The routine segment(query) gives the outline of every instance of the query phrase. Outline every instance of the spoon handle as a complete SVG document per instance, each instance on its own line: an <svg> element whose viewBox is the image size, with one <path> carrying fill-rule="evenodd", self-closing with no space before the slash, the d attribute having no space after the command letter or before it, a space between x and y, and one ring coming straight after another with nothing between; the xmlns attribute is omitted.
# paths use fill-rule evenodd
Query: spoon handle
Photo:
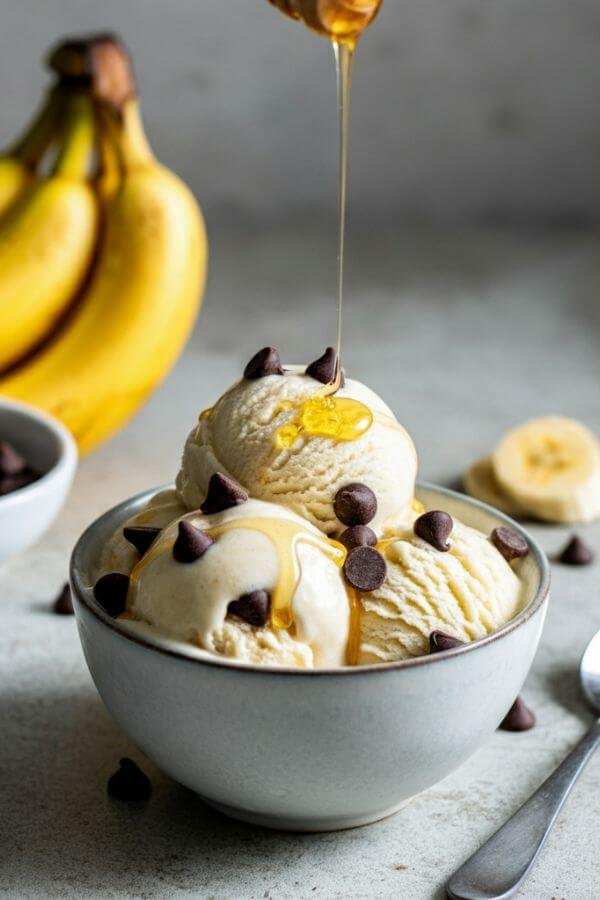
<svg viewBox="0 0 600 900"><path fill-rule="evenodd" d="M599 719L560 765L520 809L471 857L458 869L447 884L448 896L454 900L505 900L513 895L531 868L576 780L593 752L600 742L600 721Z"/></svg>

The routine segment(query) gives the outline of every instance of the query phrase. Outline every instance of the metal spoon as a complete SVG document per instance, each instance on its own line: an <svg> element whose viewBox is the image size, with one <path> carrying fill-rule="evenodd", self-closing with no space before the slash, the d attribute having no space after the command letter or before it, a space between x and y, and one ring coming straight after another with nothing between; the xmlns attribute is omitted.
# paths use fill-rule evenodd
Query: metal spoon
<svg viewBox="0 0 600 900"><path fill-rule="evenodd" d="M575 782L594 751L600 743L600 718L555 771L510 819L472 856L460 867L447 884L448 896L454 900L503 900L513 896L532 867ZM595 713L600 716L600 631L598 631L587 646L580 665L580 679L585 698Z"/></svg>

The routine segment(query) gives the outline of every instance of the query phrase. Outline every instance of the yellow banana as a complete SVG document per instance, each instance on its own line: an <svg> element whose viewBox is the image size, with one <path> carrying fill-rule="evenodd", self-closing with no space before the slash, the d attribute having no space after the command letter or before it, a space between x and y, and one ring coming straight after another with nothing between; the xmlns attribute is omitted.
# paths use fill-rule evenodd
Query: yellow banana
<svg viewBox="0 0 600 900"><path fill-rule="evenodd" d="M59 122L61 93L57 88L51 90L41 110L22 138L13 146L0 155L0 215L10 208L31 182L35 168L52 141Z"/></svg>
<svg viewBox="0 0 600 900"><path fill-rule="evenodd" d="M0 221L0 369L8 367L30 352L52 329L81 286L90 266L97 232L98 206L92 187L86 180L94 142L94 119L92 105L86 94L77 92L67 102L64 142L53 171L48 178L40 180L25 192Z"/></svg>
<svg viewBox="0 0 600 900"><path fill-rule="evenodd" d="M104 232L90 281L77 308L54 339L14 373L0 380L0 392L26 400L55 414L71 429L84 453L110 436L132 416L177 358L196 318L206 271L207 253L204 224L195 199L183 183L154 159L143 133L136 99L127 99L120 113L105 107L103 116L117 147L122 172L120 185L106 200Z"/></svg>

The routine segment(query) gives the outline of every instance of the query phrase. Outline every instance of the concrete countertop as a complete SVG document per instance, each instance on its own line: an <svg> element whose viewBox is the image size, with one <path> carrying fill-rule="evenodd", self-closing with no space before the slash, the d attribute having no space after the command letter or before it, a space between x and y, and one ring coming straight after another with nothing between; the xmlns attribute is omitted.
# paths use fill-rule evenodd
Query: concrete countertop
<svg viewBox="0 0 600 900"><path fill-rule="evenodd" d="M383 823L343 833L300 835L269 832L224 819L154 768L126 739L109 717L95 691L82 656L73 619L51 614L51 601L65 579L69 551L82 528L114 502L174 476L183 439L198 415L239 373L256 348L273 342L289 362L318 356L333 330L334 240L328 232L282 230L275 234L214 235L211 279L200 326L175 372L123 434L82 463L66 510L38 547L0 567L0 895L10 897L411 898L442 898L445 878L541 784L591 722L579 696L576 668L586 641L600 625L599 563L582 570L553 565L554 586L546 630L523 695L539 717L536 729L522 734L498 733L461 769ZM384 396L416 440L422 477L454 486L468 462L490 449L506 427L535 414L559 412L581 418L600 433L600 303L600 235L591 233L400 232L354 232L350 242L345 367ZM598 810L600 759L595 758L581 778L520 897L589 900L598 896ZM121 808L106 798L106 781L122 755L132 755L153 779L153 798L144 810ZM532 529L551 557L564 542L570 529L542 526ZM600 525L579 529L600 555Z"/></svg>

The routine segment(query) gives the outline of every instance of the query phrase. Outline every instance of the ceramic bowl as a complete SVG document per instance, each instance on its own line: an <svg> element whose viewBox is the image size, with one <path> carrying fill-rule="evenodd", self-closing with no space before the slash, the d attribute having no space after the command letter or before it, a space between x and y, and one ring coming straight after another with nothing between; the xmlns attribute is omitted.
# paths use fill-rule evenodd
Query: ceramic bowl
<svg viewBox="0 0 600 900"><path fill-rule="evenodd" d="M224 661L182 644L130 632L98 607L91 591L102 546L110 534L149 500L154 490L119 505L95 522L79 540L72 557L71 578L80 637L90 672L110 713L135 744L171 777L199 794L205 801L228 815L263 826L305 831L342 829L373 822L396 811L411 797L438 782L464 762L496 729L522 686L536 652L546 612L549 587L549 565L537 543L509 518L472 498L422 483L416 493L428 508L440 508L487 533L497 524L506 524L527 536L532 552L518 564L528 600L522 612L498 632L460 648L399 663L312 671L259 667Z"/></svg>
<svg viewBox="0 0 600 900"><path fill-rule="evenodd" d="M6 495L0 496L0 561L24 549L37 541L55 519L64 504L72 483L77 463L77 449L71 434L60 422L43 412L25 404L0 397L0 439L10 442L42 476L35 482Z"/></svg>

